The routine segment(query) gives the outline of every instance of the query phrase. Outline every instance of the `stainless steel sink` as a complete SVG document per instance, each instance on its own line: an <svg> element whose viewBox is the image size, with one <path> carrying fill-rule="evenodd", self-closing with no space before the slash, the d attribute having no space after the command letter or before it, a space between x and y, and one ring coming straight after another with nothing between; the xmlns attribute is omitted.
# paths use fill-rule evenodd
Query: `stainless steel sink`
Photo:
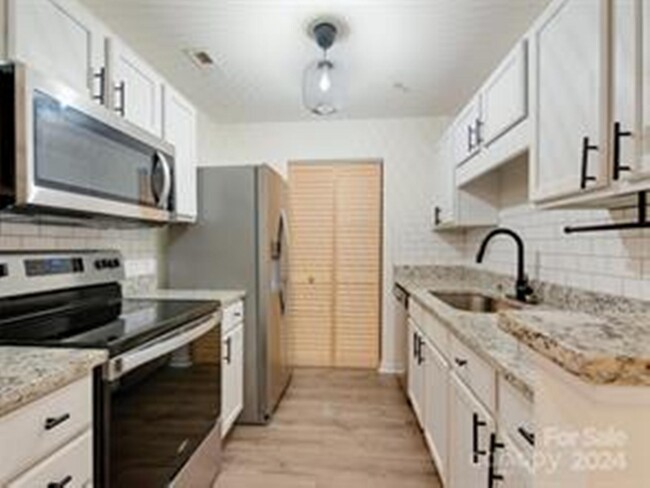
<svg viewBox="0 0 650 488"><path fill-rule="evenodd" d="M429 291L433 296L441 300L452 307L460 310L479 313L495 313L505 310L517 310L523 308L523 305L513 300L505 299L500 299L474 293L461 293L441 292Z"/></svg>

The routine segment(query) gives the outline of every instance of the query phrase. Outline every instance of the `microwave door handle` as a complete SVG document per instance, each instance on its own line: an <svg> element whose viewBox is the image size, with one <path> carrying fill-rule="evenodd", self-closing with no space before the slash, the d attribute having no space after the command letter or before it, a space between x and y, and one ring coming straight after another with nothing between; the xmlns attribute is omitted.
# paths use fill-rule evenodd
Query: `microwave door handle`
<svg viewBox="0 0 650 488"><path fill-rule="evenodd" d="M131 352L126 353L113 359L109 362L108 373L108 380L113 381L143 365L165 355L190 343L209 332L216 327L218 320L218 316L213 316L207 320L200 321L197 326L195 322L190 328L184 327L180 332L176 332L169 336L152 342L141 347Z"/></svg>
<svg viewBox="0 0 650 488"><path fill-rule="evenodd" d="M170 194L172 187L172 177L171 168L167 159L163 153L157 151L156 156L160 160L163 170L163 187L160 194L159 202L159 206L163 208L167 207Z"/></svg>

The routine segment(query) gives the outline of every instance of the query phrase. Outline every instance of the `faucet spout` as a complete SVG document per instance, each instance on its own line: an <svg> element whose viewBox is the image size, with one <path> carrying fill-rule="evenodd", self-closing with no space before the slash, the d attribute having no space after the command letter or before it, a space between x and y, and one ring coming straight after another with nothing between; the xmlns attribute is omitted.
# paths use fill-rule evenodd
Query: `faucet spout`
<svg viewBox="0 0 650 488"><path fill-rule="evenodd" d="M517 233L510 229L506 228L497 228L488 233L482 242L476 257L476 262L480 263L483 261L487 247L492 238L499 235L505 235L509 236L515 241L517 248L517 268L516 289L515 296L518 301L526 302L528 297L533 292L529 284L528 279L525 273L525 260L524 243L522 239Z"/></svg>

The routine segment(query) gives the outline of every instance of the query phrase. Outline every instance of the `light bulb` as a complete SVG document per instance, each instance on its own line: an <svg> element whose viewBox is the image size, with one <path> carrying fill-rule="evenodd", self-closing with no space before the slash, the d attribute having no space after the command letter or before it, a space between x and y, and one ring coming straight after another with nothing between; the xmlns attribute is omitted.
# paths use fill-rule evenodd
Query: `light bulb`
<svg viewBox="0 0 650 488"><path fill-rule="evenodd" d="M327 92L330 90L331 86L331 81L329 73L329 68L325 67L321 76L319 83L319 87L322 92Z"/></svg>

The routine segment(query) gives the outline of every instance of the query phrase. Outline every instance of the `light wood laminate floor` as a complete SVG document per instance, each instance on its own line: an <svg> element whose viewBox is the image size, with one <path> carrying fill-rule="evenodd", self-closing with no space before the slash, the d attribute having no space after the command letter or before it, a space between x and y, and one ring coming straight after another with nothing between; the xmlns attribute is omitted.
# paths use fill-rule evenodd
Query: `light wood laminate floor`
<svg viewBox="0 0 650 488"><path fill-rule="evenodd" d="M271 424L265 427L237 426L231 434L224 447L224 461L221 474L215 488L438 488L440 484L413 415L405 400L395 377L364 371L309 369L299 369L294 372L293 380Z"/></svg>

